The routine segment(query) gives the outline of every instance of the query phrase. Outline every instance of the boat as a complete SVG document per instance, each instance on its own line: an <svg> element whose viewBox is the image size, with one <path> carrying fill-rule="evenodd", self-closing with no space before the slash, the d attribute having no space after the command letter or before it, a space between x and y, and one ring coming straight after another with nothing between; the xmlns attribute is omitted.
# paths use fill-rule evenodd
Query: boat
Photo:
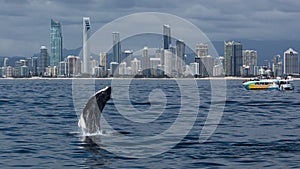
<svg viewBox="0 0 300 169"><path fill-rule="evenodd" d="M282 78L278 77L275 79L269 79L257 78L243 81L243 87L248 90L281 90L279 91L286 90L294 90L294 87L291 82L294 80L290 77L292 76L288 76L287 78Z"/></svg>

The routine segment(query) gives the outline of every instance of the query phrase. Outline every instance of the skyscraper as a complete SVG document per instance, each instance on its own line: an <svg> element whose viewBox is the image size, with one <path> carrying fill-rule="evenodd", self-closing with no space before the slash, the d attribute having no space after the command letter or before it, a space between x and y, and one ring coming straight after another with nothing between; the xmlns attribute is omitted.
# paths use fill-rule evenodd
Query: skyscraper
<svg viewBox="0 0 300 169"><path fill-rule="evenodd" d="M31 75L34 76L38 76L37 68L38 66L38 57L31 57L29 65L30 67Z"/></svg>
<svg viewBox="0 0 300 169"><path fill-rule="evenodd" d="M69 55L67 58L68 68L68 75L71 76L75 76L80 74L81 72L81 62L80 57L76 56Z"/></svg>
<svg viewBox="0 0 300 169"><path fill-rule="evenodd" d="M184 70L185 64L185 43L181 40L177 40L176 43L176 55L177 55L176 59L175 63L176 62L177 73L180 74L182 74Z"/></svg>
<svg viewBox="0 0 300 169"><path fill-rule="evenodd" d="M138 74L140 69L141 69L141 61L136 58L135 58L131 61L132 73L133 75L137 75Z"/></svg>
<svg viewBox="0 0 300 169"><path fill-rule="evenodd" d="M43 76L46 71L46 68L50 65L49 58L50 60L47 49L45 46L41 46L40 51L40 55L38 61L38 74L41 76Z"/></svg>
<svg viewBox="0 0 300 169"><path fill-rule="evenodd" d="M254 75L254 66L257 66L257 60L258 58L257 51L253 50L243 50L243 66L248 67L249 67L249 73L247 74L252 75Z"/></svg>
<svg viewBox="0 0 300 169"><path fill-rule="evenodd" d="M199 43L201 44L196 44L195 53L196 51L196 57L208 56L208 45L203 43Z"/></svg>
<svg viewBox="0 0 300 169"><path fill-rule="evenodd" d="M83 73L86 74L91 74L91 68L89 64L90 62L90 51L88 39L90 38L91 29L90 22L90 18L88 17L83 17Z"/></svg>
<svg viewBox="0 0 300 169"><path fill-rule="evenodd" d="M241 75L241 71L240 71L242 64L242 44L239 42L230 41L228 42L224 42L224 49L225 67L225 74L228 76L239 76Z"/></svg>
<svg viewBox="0 0 300 169"><path fill-rule="evenodd" d="M163 25L163 48L165 49L169 49L171 44L171 30L169 25Z"/></svg>
<svg viewBox="0 0 300 169"><path fill-rule="evenodd" d="M148 55L148 51L149 53L148 48L149 47L145 46L142 51L142 69L149 69L150 67L150 59Z"/></svg>
<svg viewBox="0 0 300 169"><path fill-rule="evenodd" d="M113 37L113 54L112 61L115 62L120 63L121 61L121 49L120 36L119 32L114 32L112 33Z"/></svg>
<svg viewBox="0 0 300 169"><path fill-rule="evenodd" d="M195 57L195 62L199 64L199 75L200 77L204 77L213 76L214 59L212 56L208 55L207 56Z"/></svg>
<svg viewBox="0 0 300 169"><path fill-rule="evenodd" d="M9 62L8 64L9 60L6 56L4 59L3 67L8 67L9 66Z"/></svg>
<svg viewBox="0 0 300 169"><path fill-rule="evenodd" d="M61 23L52 19L51 20L50 36L51 42L50 41L51 48L50 65L50 66L54 67L54 66L58 67L59 66L59 62L62 61L62 42L63 44L62 30Z"/></svg>
<svg viewBox="0 0 300 169"><path fill-rule="evenodd" d="M173 67L172 63L173 55L171 51L169 50L164 50L164 71L165 75L167 75L171 77L172 73L172 69Z"/></svg>
<svg viewBox="0 0 300 169"><path fill-rule="evenodd" d="M274 77L282 76L283 71L281 70L283 70L282 66L282 62L280 58L280 55L275 55L273 59L273 67L272 69L274 73Z"/></svg>
<svg viewBox="0 0 300 169"><path fill-rule="evenodd" d="M294 49L290 48L288 50L284 52L284 74L299 74L299 60L298 51L297 53Z"/></svg>
<svg viewBox="0 0 300 169"><path fill-rule="evenodd" d="M125 55L125 59L127 66L130 66L131 64L131 62L133 54L133 50L126 50L124 51Z"/></svg>
<svg viewBox="0 0 300 169"><path fill-rule="evenodd" d="M100 63L99 63L102 68L103 66L103 70L105 73L106 76L107 74L107 69L108 71L107 64L107 54L108 53L102 52L100 54Z"/></svg>

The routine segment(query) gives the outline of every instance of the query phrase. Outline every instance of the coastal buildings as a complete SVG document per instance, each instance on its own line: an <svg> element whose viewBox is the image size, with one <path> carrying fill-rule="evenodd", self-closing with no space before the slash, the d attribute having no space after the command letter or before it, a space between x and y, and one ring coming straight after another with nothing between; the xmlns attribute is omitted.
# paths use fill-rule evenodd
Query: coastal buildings
<svg viewBox="0 0 300 169"><path fill-rule="evenodd" d="M128 46L127 42L121 45L127 47L122 53L121 49L120 32L112 32L112 48L107 51L101 51L100 55L96 56L95 54L90 52L88 40L91 35L91 25L89 17L82 17L83 31L82 29L83 37L83 58L77 58L77 54L70 54L70 57L62 56L62 44L63 40L61 23L51 19L49 56L46 46L41 46L39 55L28 58L22 58L23 61L19 60L15 63L10 59L2 57L3 63L0 76L7 77L7 71L10 66L8 75L19 77L28 76L75 77L107 77L114 74L111 72L116 72L115 77L129 76L133 77L137 74L141 77L183 77L191 72L198 77L217 76L224 76L224 69L227 76L254 76L262 74L267 74L271 76L279 76L285 74L299 75L299 57L297 52L291 48L284 52L284 57L274 56L272 67L270 60L264 62L264 66L258 66L258 55L256 50L244 50L241 42L231 41L224 42L224 57L220 57L216 55L210 56L214 52L209 51L209 45L204 43L195 44L195 54L191 49L187 48L183 40L172 38L170 25L162 25L162 36L158 37L158 42L154 45L150 43L146 46L149 41L143 41L145 47L136 49L135 47ZM137 51L135 54L132 49ZM263 56L267 58L272 56ZM159 25L157 29L161 29ZM145 71L142 69L150 69Z"/></svg>
<svg viewBox="0 0 300 169"><path fill-rule="evenodd" d="M90 38L91 28L90 22L90 18L88 17L83 17L83 73L87 75L90 75L92 71L90 70L92 69L90 65L90 48L88 39Z"/></svg>
<svg viewBox="0 0 300 169"><path fill-rule="evenodd" d="M242 62L242 44L239 42L231 41L227 41L229 42L224 42L224 49L225 67L225 75L228 76L241 76L241 70L240 72L243 63Z"/></svg>
<svg viewBox="0 0 300 169"><path fill-rule="evenodd" d="M283 62L284 66L283 66L284 68L284 74L299 74L299 58L298 51L297 53L294 49L290 48L284 52L284 64Z"/></svg>
<svg viewBox="0 0 300 169"><path fill-rule="evenodd" d="M51 18L50 35L50 46L51 44L50 51L51 51L50 58L50 66L54 67L54 66L58 67L59 66L59 62L62 61L62 53L63 45L62 28L61 23L52 19Z"/></svg>

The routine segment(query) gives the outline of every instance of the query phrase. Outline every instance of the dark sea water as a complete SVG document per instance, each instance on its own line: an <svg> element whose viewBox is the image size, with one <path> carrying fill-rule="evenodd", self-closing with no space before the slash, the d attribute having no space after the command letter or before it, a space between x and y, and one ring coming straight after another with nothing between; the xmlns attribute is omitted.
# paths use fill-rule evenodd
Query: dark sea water
<svg viewBox="0 0 300 169"><path fill-rule="evenodd" d="M190 121L196 120L187 134L181 141L163 152L141 158L136 158L109 151L108 146L124 146L123 144L114 140L106 141L106 135L100 136L100 143L83 136L77 124L78 120L72 96L72 80L2 80L0 82L0 168L148 168L300 168L300 81L294 81L295 91L247 91L242 88L242 80L227 80L225 107L220 123L210 138L203 143L199 143L199 136L211 106L219 103L211 100L211 84L209 80L197 80L197 89L190 90L192 92L198 90L200 100L196 101L200 106L194 120L191 115ZM160 114L154 114L158 118L146 123L139 123L123 117L116 109L114 95L104 109L102 117L106 119L113 129L128 137L128 141L138 136L144 138L158 135L171 127L179 117L179 110L181 106L181 100L186 98L180 94L180 86L173 80L135 80L130 83L129 92L130 104L140 112L150 110L152 105L163 105L164 111ZM111 80L96 80L95 90L97 90L111 84ZM132 117L148 119L148 115L141 114L133 114ZM150 102L148 98L153 90L158 91ZM144 152L142 145L137 144L132 146ZM164 148L164 140L159 140L154 144L161 144ZM153 151L159 152L158 148L154 146ZM120 102L121 106L126 107L125 102ZM109 133L110 129L104 128ZM179 129L186 125L180 125Z"/></svg>

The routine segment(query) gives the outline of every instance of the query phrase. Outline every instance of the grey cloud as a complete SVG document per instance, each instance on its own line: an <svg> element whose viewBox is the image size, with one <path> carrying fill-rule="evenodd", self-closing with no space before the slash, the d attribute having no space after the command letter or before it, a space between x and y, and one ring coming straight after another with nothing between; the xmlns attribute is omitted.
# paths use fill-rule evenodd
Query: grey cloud
<svg viewBox="0 0 300 169"><path fill-rule="evenodd" d="M248 39L288 39L288 33L294 33L293 39L300 39L299 20L300 14L300 1L294 0L254 0L250 1L232 0L209 0L191 0L187 2L176 0L154 0L150 1L142 0L59 0L0 0L0 18L2 22L0 29L0 55L7 55L16 51L11 49L7 45L13 46L28 41L27 48L20 48L25 53L35 53L37 44L44 44L49 45L50 40L49 35L50 17L62 22L64 41L64 46L68 48L76 48L81 45L82 16L88 16L91 18L92 30L95 31L113 20L126 15L137 12L147 12L145 11L170 13L188 20L200 28L205 33L214 40L223 40L235 38ZM293 26L289 27L282 26L293 22ZM2 45L8 40L9 42L4 49Z"/></svg>

